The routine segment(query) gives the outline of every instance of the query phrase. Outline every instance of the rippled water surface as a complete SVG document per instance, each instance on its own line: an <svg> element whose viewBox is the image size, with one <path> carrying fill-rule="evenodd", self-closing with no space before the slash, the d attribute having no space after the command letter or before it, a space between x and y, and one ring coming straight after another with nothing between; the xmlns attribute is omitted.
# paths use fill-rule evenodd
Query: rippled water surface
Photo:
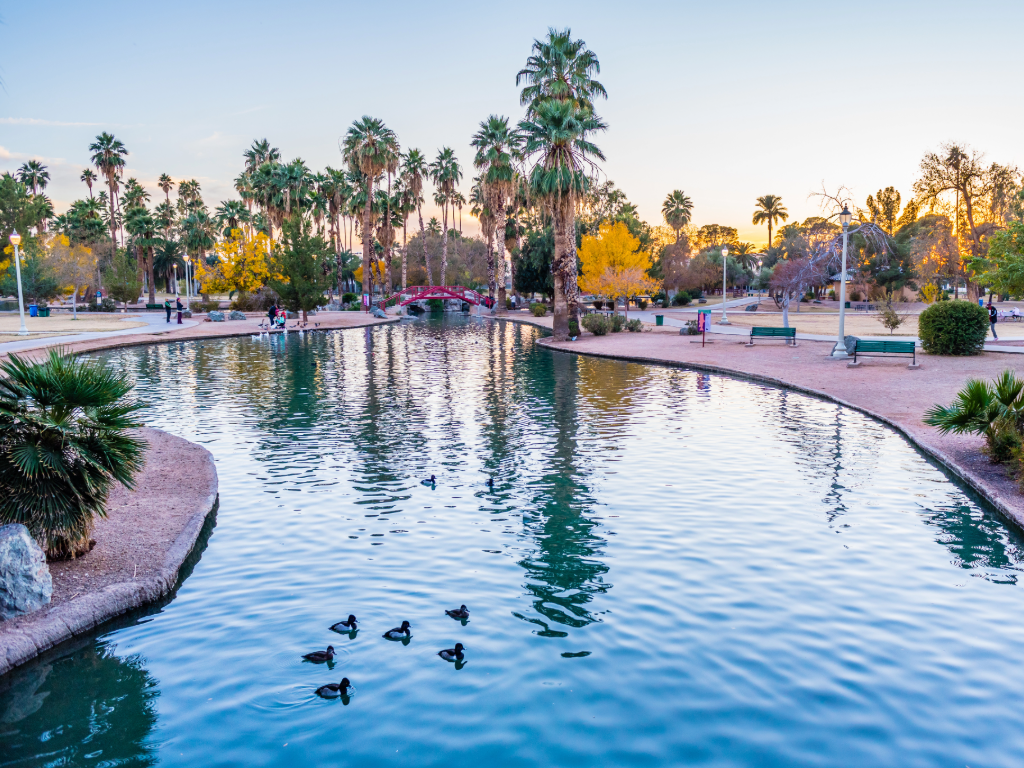
<svg viewBox="0 0 1024 768"><path fill-rule="evenodd" d="M756 384L686 371L555 354L535 347L536 328L487 321L427 319L378 329L144 347L105 353L104 359L135 374L149 424L205 444L218 461L221 503L205 549L173 600L60 649L0 680L0 765L498 766L1004 766L1024 764L1020 537L961 491L889 429L842 407ZM321 701L312 691L345 675L357 689L348 701ZM331 644L340 651L332 667L301 662L301 654ZM435 654L461 640L468 650L465 664L449 664ZM407 645L380 637L404 619L414 628ZM362 622L355 637L327 629L351 612ZM464 624L443 615L463 602L472 612ZM435 473L435 489L419 481Z"/></svg>

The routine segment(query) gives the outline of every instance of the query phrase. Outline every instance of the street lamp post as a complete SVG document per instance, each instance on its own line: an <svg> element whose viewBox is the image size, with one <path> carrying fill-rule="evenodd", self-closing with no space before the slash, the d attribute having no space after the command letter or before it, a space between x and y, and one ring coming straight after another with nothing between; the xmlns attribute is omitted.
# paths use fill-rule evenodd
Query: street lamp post
<svg viewBox="0 0 1024 768"><path fill-rule="evenodd" d="M23 297L22 285L20 273L20 253L19 248L22 238L15 229L10 236L10 241L14 248L14 252L16 268L16 274L20 319L20 326L19 335L23 336L27 336L28 332L25 321Z"/></svg>
<svg viewBox="0 0 1024 768"><path fill-rule="evenodd" d="M846 295L847 261L848 231L853 216L845 204L839 217L843 232L842 266L839 297L840 309L837 343L831 356L835 359L845 359L849 357L845 340L845 311Z"/></svg>
<svg viewBox="0 0 1024 768"><path fill-rule="evenodd" d="M721 250L723 261L723 287L722 310L721 318L718 324L725 325L731 325L727 317L726 306L726 289L727 267L727 258L729 251L728 246L723 246Z"/></svg>
<svg viewBox="0 0 1024 768"><path fill-rule="evenodd" d="M190 279L190 265L191 257L187 254L184 256L185 266L186 296L186 311L190 311L191 280Z"/></svg>

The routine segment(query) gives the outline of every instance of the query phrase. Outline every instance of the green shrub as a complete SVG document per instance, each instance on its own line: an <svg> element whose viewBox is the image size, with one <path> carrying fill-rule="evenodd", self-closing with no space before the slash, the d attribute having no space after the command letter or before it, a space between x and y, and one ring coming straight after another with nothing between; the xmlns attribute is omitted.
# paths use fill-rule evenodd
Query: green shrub
<svg viewBox="0 0 1024 768"><path fill-rule="evenodd" d="M643 324L641 320L637 319L632 319L625 323L625 327L627 331L632 332L643 332Z"/></svg>
<svg viewBox="0 0 1024 768"><path fill-rule="evenodd" d="M924 350L929 353L943 355L972 355L980 352L984 344L988 329L988 313L986 309L972 302L966 301L948 301L933 304L919 315L919 336Z"/></svg>
<svg viewBox="0 0 1024 768"><path fill-rule="evenodd" d="M93 312L116 312L116 304L110 297L104 297L98 305L95 299L88 305L88 311Z"/></svg>
<svg viewBox="0 0 1024 768"><path fill-rule="evenodd" d="M201 301L192 303L191 306L192 311L207 313L207 312L220 310L220 301Z"/></svg>
<svg viewBox="0 0 1024 768"><path fill-rule="evenodd" d="M862 297L861 292L854 290L849 293L849 300L855 302L861 301Z"/></svg>
<svg viewBox="0 0 1024 768"><path fill-rule="evenodd" d="M542 317L546 315L547 311L547 307L543 303L538 302L531 304L530 309L533 316L538 317Z"/></svg>
<svg viewBox="0 0 1024 768"><path fill-rule="evenodd" d="M624 328L626 321L625 316L616 314L611 316L611 332L620 332Z"/></svg>
<svg viewBox="0 0 1024 768"><path fill-rule="evenodd" d="M0 488L0 524L23 523L52 558L71 558L88 551L94 516L104 517L108 494L115 481L131 489L142 466L145 443L129 431L142 425L133 416L142 406L129 398L133 385L127 375L93 361L87 361L54 348L42 362L30 362L13 354L0 365Z"/></svg>
<svg viewBox="0 0 1024 768"><path fill-rule="evenodd" d="M357 301L359 297L355 293L347 292L342 295L341 299L341 303L346 304L350 304L353 302Z"/></svg>
<svg viewBox="0 0 1024 768"><path fill-rule="evenodd" d="M611 322L607 316L595 314L587 315L583 318L583 327L595 336L602 336L607 334L611 328Z"/></svg>
<svg viewBox="0 0 1024 768"><path fill-rule="evenodd" d="M700 335L701 333L699 329L698 322L697 320L687 320L685 327L687 335Z"/></svg>
<svg viewBox="0 0 1024 768"><path fill-rule="evenodd" d="M579 337L580 333L580 328L579 324L576 319L570 319L568 322L568 333L571 338Z"/></svg>
<svg viewBox="0 0 1024 768"><path fill-rule="evenodd" d="M359 301L351 301L346 306L346 311L359 311L362 309L361 305Z"/></svg>
<svg viewBox="0 0 1024 768"><path fill-rule="evenodd" d="M428 311L433 312L439 312L443 311L444 307L444 303L442 299L436 298L426 299L426 304Z"/></svg>
<svg viewBox="0 0 1024 768"><path fill-rule="evenodd" d="M679 291L672 297L672 304L675 306L685 306L691 303L691 297L687 291Z"/></svg>
<svg viewBox="0 0 1024 768"><path fill-rule="evenodd" d="M636 303L640 310L646 310L648 305L648 301L644 299L638 299Z"/></svg>
<svg viewBox="0 0 1024 768"><path fill-rule="evenodd" d="M505 303L506 307L506 310L511 310L513 307L511 297L506 297Z"/></svg>

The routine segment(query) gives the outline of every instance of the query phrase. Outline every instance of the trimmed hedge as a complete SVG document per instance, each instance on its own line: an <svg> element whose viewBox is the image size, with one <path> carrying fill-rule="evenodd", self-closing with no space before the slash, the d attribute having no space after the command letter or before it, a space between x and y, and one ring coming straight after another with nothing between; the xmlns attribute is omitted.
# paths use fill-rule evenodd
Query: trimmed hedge
<svg viewBox="0 0 1024 768"><path fill-rule="evenodd" d="M547 308L545 304L538 302L531 304L530 309L533 316L537 317L541 317L545 316L547 312Z"/></svg>
<svg viewBox="0 0 1024 768"><path fill-rule="evenodd" d="M919 335L924 351L932 354L961 356L978 354L982 349L987 335L989 324L988 311L975 303L967 301L948 301L935 303L919 315Z"/></svg>

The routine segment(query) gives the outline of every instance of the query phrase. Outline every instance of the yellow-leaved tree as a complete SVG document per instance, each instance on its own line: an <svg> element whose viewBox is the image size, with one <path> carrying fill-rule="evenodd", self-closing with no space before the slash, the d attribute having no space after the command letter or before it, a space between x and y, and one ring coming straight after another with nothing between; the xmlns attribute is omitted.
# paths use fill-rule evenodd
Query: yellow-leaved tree
<svg viewBox="0 0 1024 768"><path fill-rule="evenodd" d="M229 237L215 245L217 263L211 266L198 259L196 267L196 278L201 284L201 293L223 293L236 292L249 294L254 293L267 284L272 275L273 263L273 241L263 232L250 235L239 229L232 229Z"/></svg>
<svg viewBox="0 0 1024 768"><path fill-rule="evenodd" d="M77 300L80 293L95 276L97 268L97 259L91 249L81 244L72 244L67 236L57 233L46 242L46 249L53 269L64 290L72 294L73 319L77 319Z"/></svg>
<svg viewBox="0 0 1024 768"><path fill-rule="evenodd" d="M630 233L624 222L618 222L613 224L602 224L596 236L584 236L578 254L583 273L579 280L579 287L584 291L614 299L626 296L626 313L628 317L628 298L644 293L656 291L660 283L646 274L651 265L650 254L640 249L640 241Z"/></svg>

